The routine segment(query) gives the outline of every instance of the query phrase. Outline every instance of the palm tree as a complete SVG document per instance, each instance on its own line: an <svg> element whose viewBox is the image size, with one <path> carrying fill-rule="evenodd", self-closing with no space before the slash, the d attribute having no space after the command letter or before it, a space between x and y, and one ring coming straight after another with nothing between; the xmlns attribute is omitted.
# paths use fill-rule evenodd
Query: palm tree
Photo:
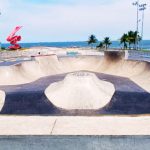
<svg viewBox="0 0 150 150"><path fill-rule="evenodd" d="M95 47L101 49L104 48L104 43L102 42L100 42L99 45L98 45Z"/></svg>
<svg viewBox="0 0 150 150"><path fill-rule="evenodd" d="M91 45L91 49L92 48L94 43L97 43L97 39L95 35L91 35L90 37L89 35L88 44Z"/></svg>
<svg viewBox="0 0 150 150"><path fill-rule="evenodd" d="M129 31L128 33L128 37L129 49L131 49L131 44L134 44L136 40L135 33L134 31Z"/></svg>
<svg viewBox="0 0 150 150"><path fill-rule="evenodd" d="M121 45L122 43L125 50L126 49L129 47L127 46L128 40L128 35L124 33L121 38L120 41Z"/></svg>
<svg viewBox="0 0 150 150"><path fill-rule="evenodd" d="M133 44L135 45L138 40L138 36L139 36L137 31L136 30L133 34Z"/></svg>
<svg viewBox="0 0 150 150"><path fill-rule="evenodd" d="M133 43L135 48L136 43L139 43L142 39L142 38L138 33L136 30L134 33L133 39L134 37Z"/></svg>
<svg viewBox="0 0 150 150"><path fill-rule="evenodd" d="M105 45L106 51L111 44L112 44L109 37L105 37L103 43Z"/></svg>
<svg viewBox="0 0 150 150"><path fill-rule="evenodd" d="M141 36L140 37L137 31L129 31L128 33L128 37L129 49L131 49L131 44L135 45L134 46L133 48L135 48L136 42L142 41L140 40L142 39Z"/></svg>

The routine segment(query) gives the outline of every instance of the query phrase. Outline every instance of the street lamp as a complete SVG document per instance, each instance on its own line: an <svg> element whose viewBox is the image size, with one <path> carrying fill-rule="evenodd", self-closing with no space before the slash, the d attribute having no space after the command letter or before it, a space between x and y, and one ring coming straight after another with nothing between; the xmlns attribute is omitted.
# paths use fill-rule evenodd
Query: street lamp
<svg viewBox="0 0 150 150"><path fill-rule="evenodd" d="M137 24L137 30L136 43L136 50L138 50L139 44L138 40L139 26L139 0L135 1L137 2L132 3L133 5L137 7L137 22L136 20Z"/></svg>
<svg viewBox="0 0 150 150"><path fill-rule="evenodd" d="M141 37L143 41L143 37L144 25L144 12L146 9L147 4L142 4L140 5L139 6L139 10L142 11L142 24Z"/></svg>
<svg viewBox="0 0 150 150"><path fill-rule="evenodd" d="M0 49L2 49L2 44L0 40ZM0 16L1 14L1 9L0 11Z"/></svg>

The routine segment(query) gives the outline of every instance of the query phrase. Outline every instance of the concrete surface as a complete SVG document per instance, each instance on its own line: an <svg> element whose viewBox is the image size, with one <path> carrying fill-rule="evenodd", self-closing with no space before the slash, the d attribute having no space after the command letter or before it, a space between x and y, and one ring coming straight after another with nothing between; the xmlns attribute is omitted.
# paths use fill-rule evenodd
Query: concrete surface
<svg viewBox="0 0 150 150"><path fill-rule="evenodd" d="M0 90L5 92L6 96L5 101L1 103L0 120L0 134L3 135L116 135L150 135L150 116L149 118L150 110L150 78L149 80L150 72L150 65L148 62L144 62L124 60L124 53L109 52L105 52L105 57L93 56L63 57L58 58L56 55L36 57L34 61L25 62L16 65L0 67ZM115 92L110 101L105 107L95 110L66 110L55 106L46 96L44 92L47 87L52 83L62 81L69 72L75 72L78 71L85 71L95 73L99 79L113 84L115 88ZM145 143L146 147L143 148L147 149L147 138L143 137L142 136L141 142ZM3 140L2 147L7 146ZM27 116L29 115L44 115L42 116ZM133 116L138 114L142 115L137 117ZM10 137L6 138L6 142ZM128 148L128 144L124 148ZM129 138L127 138L127 144L128 142ZM106 138L104 142L108 141ZM140 148L141 144L138 143ZM143 115L147 113L147 116ZM127 115L125 116L119 116L121 115ZM88 139L84 140L88 142ZM123 143L119 147L123 145L125 141ZM137 146L134 141L135 146ZM78 147L82 146L82 144Z"/></svg>
<svg viewBox="0 0 150 150"><path fill-rule="evenodd" d="M5 116L0 116L0 135L46 135L50 134L53 128L55 120L57 120L54 117L49 119L45 117L35 116L11 116L13 117Z"/></svg>
<svg viewBox="0 0 150 150"><path fill-rule="evenodd" d="M26 84L10 86L0 86L0 89L6 93L6 96L4 105L1 111L0 110L0 114L17 115L53 115L58 116L56 115L63 116L95 116L103 114L123 114L127 114L131 115L136 114L149 114L150 112L150 94L136 84L132 81L127 78L112 76L113 75L101 74L95 73L99 79L105 81L109 82L113 84L115 88L115 92L111 99L111 100L105 107L95 110L69 110L61 109L55 106L46 96L44 92L45 90L50 84L63 80L66 75L67 74L63 74L57 75L44 77L39 79L34 82L33 82ZM88 92L87 95L89 94Z"/></svg>
<svg viewBox="0 0 150 150"><path fill-rule="evenodd" d="M9 137L5 136L1 136L0 139L0 150L11 150L9 149L18 150L66 150L149 150L150 144L150 136L13 136Z"/></svg>
<svg viewBox="0 0 150 150"><path fill-rule="evenodd" d="M60 108L69 110L76 109L84 110L93 109L99 109L107 105L110 101L115 91L114 85L112 83L101 80L93 73L82 71L78 72L67 74L63 81L56 82L52 84L47 88L46 87L45 93L49 100L56 106Z"/></svg>
<svg viewBox="0 0 150 150"><path fill-rule="evenodd" d="M14 85L28 83L32 82L42 77L50 75L54 75L58 74L71 72L83 70L101 73L104 73L112 75L125 77L129 78L137 84L148 92L150 92L150 81L148 77L150 76L149 66L150 66L149 62L125 60L115 52L105 52L105 57L103 58L99 56L80 56L68 58L68 57L61 58L57 58L55 55L39 57L35 58L35 61L25 62L24 62L19 65L0 67L0 85ZM124 53L120 52L118 53L122 53L121 56ZM35 73L35 69L36 67L36 71Z"/></svg>
<svg viewBox="0 0 150 150"><path fill-rule="evenodd" d="M47 116L43 117L39 116L0 116L0 135L150 135L150 117L148 116L140 116L136 117L126 116L109 116L89 117L67 117L69 116L63 117L53 117Z"/></svg>
<svg viewBox="0 0 150 150"><path fill-rule="evenodd" d="M5 101L5 96L6 98L5 92L0 90L0 111L1 111L4 105Z"/></svg>

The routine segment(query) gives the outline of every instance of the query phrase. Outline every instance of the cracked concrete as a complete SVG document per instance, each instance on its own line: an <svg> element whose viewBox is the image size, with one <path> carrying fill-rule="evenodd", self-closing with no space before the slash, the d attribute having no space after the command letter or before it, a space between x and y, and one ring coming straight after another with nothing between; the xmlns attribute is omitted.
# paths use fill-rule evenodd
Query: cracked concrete
<svg viewBox="0 0 150 150"><path fill-rule="evenodd" d="M129 117L125 116L110 116L88 117L51 117L47 116L43 117L39 116L0 116L0 135L150 135L150 117L148 116Z"/></svg>

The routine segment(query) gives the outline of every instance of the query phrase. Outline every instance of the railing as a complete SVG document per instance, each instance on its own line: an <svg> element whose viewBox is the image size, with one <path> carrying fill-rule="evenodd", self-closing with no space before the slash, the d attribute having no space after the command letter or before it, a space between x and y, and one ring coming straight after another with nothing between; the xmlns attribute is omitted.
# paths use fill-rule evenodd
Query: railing
<svg viewBox="0 0 150 150"><path fill-rule="evenodd" d="M137 57L150 58L150 51L140 51L130 50L128 51L129 57Z"/></svg>
<svg viewBox="0 0 150 150"><path fill-rule="evenodd" d="M129 50L127 55L129 56L127 57L128 59L137 60L150 61L150 52L148 51L139 51L133 50Z"/></svg>

